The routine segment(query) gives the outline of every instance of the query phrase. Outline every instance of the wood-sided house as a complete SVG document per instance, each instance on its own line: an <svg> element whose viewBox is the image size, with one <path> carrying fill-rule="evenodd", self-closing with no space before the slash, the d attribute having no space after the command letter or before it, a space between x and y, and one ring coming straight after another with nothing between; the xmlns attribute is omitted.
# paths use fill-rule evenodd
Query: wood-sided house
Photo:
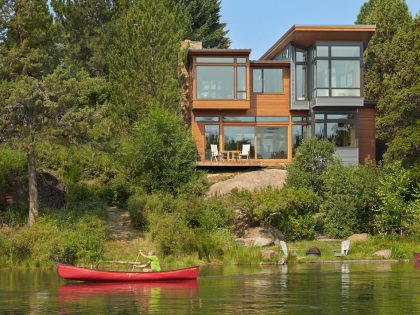
<svg viewBox="0 0 420 315"><path fill-rule="evenodd" d="M375 109L373 104L365 101L363 95L363 52L375 30L374 25L328 26L303 26L295 25L285 34L258 60L250 60L250 49L211 49L189 48L189 65L191 126L199 155L198 165L206 166L217 165L273 165L291 162L294 152L303 138L312 136L329 139L335 143L337 148L336 153L347 164L363 163L367 158L375 159ZM250 156L246 158L238 156L244 144L250 144ZM211 144L216 145L220 154L217 162L211 155Z"/></svg>

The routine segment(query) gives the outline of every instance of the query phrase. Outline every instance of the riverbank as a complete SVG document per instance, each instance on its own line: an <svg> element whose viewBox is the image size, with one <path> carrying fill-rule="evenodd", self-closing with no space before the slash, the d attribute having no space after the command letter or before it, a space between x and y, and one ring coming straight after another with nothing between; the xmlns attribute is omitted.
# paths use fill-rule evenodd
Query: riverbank
<svg viewBox="0 0 420 315"><path fill-rule="evenodd" d="M321 240L289 242L287 244L289 252L289 263L301 263L353 261L363 262L376 261L390 262L401 261L413 261L413 252L420 251L419 241L411 238L391 237L386 237L374 236L367 240L363 241L356 241L351 243L350 248L349 255L344 257L336 257L334 251L340 251L340 241L319 241ZM197 254L191 255L182 255L160 256L161 264L171 268L184 267L188 265L244 265L277 264L279 259L279 255L274 255L270 258L263 258L261 251L273 251L278 254L280 250L279 245L264 247L252 247L248 248L237 245L232 247L221 256L212 258L210 262L200 259ZM155 248L153 243L147 235L147 233L139 238L129 241L108 241L105 245L104 261L135 261L137 257L138 249L146 250ZM377 251L387 249L391 250L391 257L388 259L382 259L372 255ZM309 247L317 247L321 252L321 256L317 257L312 256L310 257L304 255ZM101 265L110 264L101 262Z"/></svg>

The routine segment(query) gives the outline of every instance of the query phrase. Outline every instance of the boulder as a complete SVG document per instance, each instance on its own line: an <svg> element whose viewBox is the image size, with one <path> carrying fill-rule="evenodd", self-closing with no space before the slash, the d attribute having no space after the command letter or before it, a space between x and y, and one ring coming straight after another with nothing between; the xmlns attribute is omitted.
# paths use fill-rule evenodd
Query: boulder
<svg viewBox="0 0 420 315"><path fill-rule="evenodd" d="M372 255L375 257L386 259L390 259L392 255L392 251L389 249L384 249L382 250L377 251Z"/></svg>
<svg viewBox="0 0 420 315"><path fill-rule="evenodd" d="M277 229L273 227L270 226L266 227L253 227L246 230L244 234L241 238L237 238L236 241L239 244L243 244L247 247L255 246L260 247L266 246L275 245L279 244L282 239L284 238L281 232Z"/></svg>
<svg viewBox="0 0 420 315"><path fill-rule="evenodd" d="M349 241L354 242L358 242L367 241L371 236L367 233L361 233L359 234L354 234L347 238Z"/></svg>
<svg viewBox="0 0 420 315"><path fill-rule="evenodd" d="M321 256L321 250L320 252L319 248L315 247L310 247L306 252L306 256Z"/></svg>
<svg viewBox="0 0 420 315"><path fill-rule="evenodd" d="M282 188L287 175L287 171L283 170L275 169L265 169L263 170L248 172L237 175L230 179L215 183L210 187L208 192L208 196L221 196L230 193L233 189L254 191L269 187L278 188Z"/></svg>
<svg viewBox="0 0 420 315"><path fill-rule="evenodd" d="M274 250L261 250L260 252L263 259L268 260L273 258L277 256L278 254L278 252Z"/></svg>

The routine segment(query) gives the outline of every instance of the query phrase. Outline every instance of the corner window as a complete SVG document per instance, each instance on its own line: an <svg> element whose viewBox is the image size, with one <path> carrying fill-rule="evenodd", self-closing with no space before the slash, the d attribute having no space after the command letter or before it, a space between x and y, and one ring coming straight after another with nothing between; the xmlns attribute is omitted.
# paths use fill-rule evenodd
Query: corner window
<svg viewBox="0 0 420 315"><path fill-rule="evenodd" d="M296 48L295 57L295 96L297 101L304 101L308 99L307 91L308 91L307 79L308 71L307 64L308 56L308 52L302 49Z"/></svg>
<svg viewBox="0 0 420 315"><path fill-rule="evenodd" d="M336 45L321 45L316 47L316 54L315 58L312 62L313 71L312 90L313 97L361 97L361 70L362 66L361 45L348 46L334 44Z"/></svg>
<svg viewBox="0 0 420 315"><path fill-rule="evenodd" d="M283 93L283 69L263 68L265 69L253 69L253 93L257 93L276 94Z"/></svg>

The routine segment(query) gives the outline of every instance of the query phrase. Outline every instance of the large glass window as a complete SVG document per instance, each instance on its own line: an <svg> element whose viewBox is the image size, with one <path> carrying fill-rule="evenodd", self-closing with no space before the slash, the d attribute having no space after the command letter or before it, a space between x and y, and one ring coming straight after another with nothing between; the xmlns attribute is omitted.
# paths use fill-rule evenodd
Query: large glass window
<svg viewBox="0 0 420 315"><path fill-rule="evenodd" d="M316 121L315 126L315 137L327 139L335 143L337 147L349 147L353 148L357 147L356 113L328 113L327 115L323 114L315 114Z"/></svg>
<svg viewBox="0 0 420 315"><path fill-rule="evenodd" d="M219 145L219 125L205 125L205 159L207 160L211 160L211 145L217 145L218 149L219 150L220 150Z"/></svg>
<svg viewBox="0 0 420 315"><path fill-rule="evenodd" d="M336 94L335 96L356 96L360 96L360 60L331 60L331 88L333 89L332 93ZM338 92L333 90L338 87ZM352 88L358 89L352 92Z"/></svg>
<svg viewBox="0 0 420 315"><path fill-rule="evenodd" d="M197 78L197 99L234 99L234 66L196 66Z"/></svg>
<svg viewBox="0 0 420 315"><path fill-rule="evenodd" d="M277 69L266 68L262 69L253 69L253 93L265 93L270 94L283 93L283 73L282 69Z"/></svg>
<svg viewBox="0 0 420 315"><path fill-rule="evenodd" d="M361 46L357 45L351 46L323 45L316 47L316 55L312 64L313 68L313 84L312 88L314 97L324 96L343 97L356 97L361 96L361 66L362 62L361 53Z"/></svg>
<svg viewBox="0 0 420 315"><path fill-rule="evenodd" d="M242 144L250 144L251 146L250 158L254 158L255 154L254 142L254 138L255 128L250 126L226 126L223 128L224 150L235 151L242 151Z"/></svg>
<svg viewBox="0 0 420 315"><path fill-rule="evenodd" d="M288 151L287 130L287 126L283 127L257 127L257 159L287 159Z"/></svg>

